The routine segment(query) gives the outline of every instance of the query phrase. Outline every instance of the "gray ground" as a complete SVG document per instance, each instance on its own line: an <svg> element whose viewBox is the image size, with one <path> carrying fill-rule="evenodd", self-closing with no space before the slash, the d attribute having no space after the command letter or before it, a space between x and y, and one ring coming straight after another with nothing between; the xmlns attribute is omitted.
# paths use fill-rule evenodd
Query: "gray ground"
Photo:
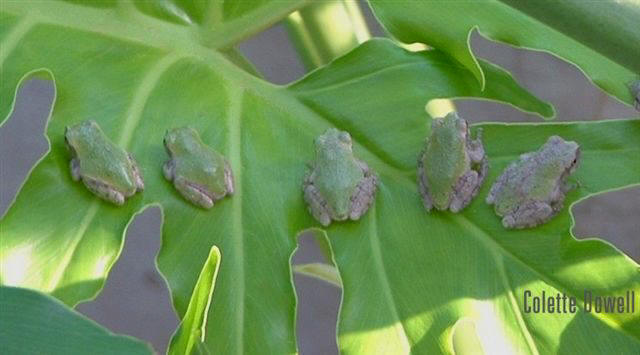
<svg viewBox="0 0 640 355"><path fill-rule="evenodd" d="M112 270L104 289L97 299L79 306L80 311L115 332L128 334L150 342L160 353L164 352L178 320L172 310L166 286L154 267L154 259L160 244L160 214L158 208L150 208L137 218L128 230L124 251ZM508 69L527 88L541 98L552 102L557 110L557 120L584 120L635 117L638 113L609 97L592 85L578 69L548 54L514 49L507 46L496 44L475 36L472 43L476 54ZM34 81L26 84L18 99L15 113L0 131L0 215L3 214L29 170L46 149L46 142L42 135L53 89L43 82ZM640 220L640 188L629 188L592 198L577 205L574 209L576 220L575 232L579 237L602 236L636 260L640 260ZM295 281L298 294L298 329L299 347L302 354L336 354L335 329L340 293L339 289L303 276L296 276ZM284 28L279 24L242 44L239 48L264 74L268 80L277 83L286 83L301 77L305 72L288 40ZM538 117L520 112L510 107L494 103L460 99L456 103L461 116L471 121L540 121ZM322 257L311 241L306 239L294 262L322 261ZM368 13L368 20L376 35L384 34Z"/></svg>

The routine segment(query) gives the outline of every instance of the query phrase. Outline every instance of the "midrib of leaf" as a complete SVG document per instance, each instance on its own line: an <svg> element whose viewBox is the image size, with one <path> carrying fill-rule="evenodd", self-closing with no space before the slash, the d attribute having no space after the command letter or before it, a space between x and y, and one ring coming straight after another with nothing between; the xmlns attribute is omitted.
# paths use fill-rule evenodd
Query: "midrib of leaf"
<svg viewBox="0 0 640 355"><path fill-rule="evenodd" d="M410 341L398 312L387 274L382 255L379 239L377 223L378 216L376 212L377 210L374 203L372 204L369 212L371 215L369 227L369 237L373 259L376 266L376 272L378 273L381 283L380 285L383 291L384 297L388 305L395 322L394 327L400 339L403 340L403 350L405 354L410 353L411 349Z"/></svg>
<svg viewBox="0 0 640 355"><path fill-rule="evenodd" d="M549 276L528 264L501 244L494 240L491 236L465 216L461 214L455 214L453 218L460 226L470 231L469 234L473 236L490 251L497 265L502 262L499 259L500 254L496 255L496 250L500 250L503 256L507 256L525 268L536 274L539 279L555 289L564 291L567 295L578 298L574 293L570 291L561 284L554 280ZM621 327L616 321L611 319L604 313L589 312L588 314L635 340L639 340L637 335L629 334L627 330ZM570 213L573 204L568 207Z"/></svg>
<svg viewBox="0 0 640 355"><path fill-rule="evenodd" d="M313 0L298 0L294 2L275 0L259 7L255 10L245 14L228 22L221 22L221 26L217 28L213 27L204 35L206 46L211 48L226 49L258 33L274 24L288 14L303 7Z"/></svg>
<svg viewBox="0 0 640 355"><path fill-rule="evenodd" d="M245 274L244 265L245 261L244 248L244 243L242 191L243 183L242 155L241 150L241 136L243 91L240 87L234 86L229 91L229 100L230 104L229 108L227 121L229 134L229 150L230 162L235 162L235 166L232 167L234 178L234 198L232 200L232 228L235 245L233 249L233 262L236 267L236 274L234 278L241 281L237 283L237 289L238 295L237 299L240 304L233 307L235 312L236 339L236 353L241 355L244 351L244 345L243 341L244 327L245 280Z"/></svg>
<svg viewBox="0 0 640 355"><path fill-rule="evenodd" d="M385 72L407 67L416 66L420 67L425 66L424 62L411 61L409 62L401 63L383 67L384 68L378 68L360 76L352 77L317 88L307 89L302 89L302 90L292 87L297 93L306 94L315 94L340 88L347 85ZM458 65L441 62L431 62L427 65L430 67L436 67L465 69L465 67ZM299 80L300 81L304 80L304 77ZM291 86L296 86L294 82Z"/></svg>
<svg viewBox="0 0 640 355"><path fill-rule="evenodd" d="M347 78L343 80L332 83L329 85L322 86L318 88L304 89L300 90L295 88L295 83L292 84L292 89L298 93L305 94L315 94L336 89L361 80L366 79L385 72L415 65L419 66L424 65L423 63L413 62L407 62L392 65L381 68L377 68L365 74L353 77ZM300 81L305 80L304 76Z"/></svg>

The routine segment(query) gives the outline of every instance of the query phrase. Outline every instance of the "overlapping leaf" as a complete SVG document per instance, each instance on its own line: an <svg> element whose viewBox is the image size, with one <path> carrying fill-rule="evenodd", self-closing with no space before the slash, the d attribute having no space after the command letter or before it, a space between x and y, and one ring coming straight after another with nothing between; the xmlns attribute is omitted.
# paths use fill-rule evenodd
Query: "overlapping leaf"
<svg viewBox="0 0 640 355"><path fill-rule="evenodd" d="M634 104L629 88L630 84L640 79L640 27L638 23L640 16L640 1L599 0L595 1L571 0L566 1L544 0L529 1L513 0L480 0L458 1L420 0L369 0L379 19L392 34L402 41L408 43L417 42L429 44L452 55L473 72L479 80L484 81L483 73L469 47L469 35L476 26L482 34L496 40L518 46L548 51L574 63L583 70L596 85L628 104Z"/></svg>
<svg viewBox="0 0 640 355"><path fill-rule="evenodd" d="M116 12L67 4L54 6L47 2L11 3L1 10L2 71L1 96L10 98L24 75L52 73L58 93L47 133L52 148L32 172L2 222L1 282L47 291L70 305L95 295L120 251L126 222L146 205L159 204L164 211L163 243L157 263L170 284L174 305L190 330L174 342L175 350L192 347L206 318L204 346L214 353L294 353L293 327L295 300L290 280L289 260L298 231L314 224L303 203L300 187L306 163L312 159L312 139L332 125L351 131L356 141L355 152L382 176L376 204L360 222L334 226L328 231L345 286L340 338L343 351L362 351L382 344L390 350L446 348L446 327L462 313L458 300L485 302L481 314L494 314L494 321L510 335L504 338L522 345L515 307L505 307L522 282L496 279L497 259L521 269L504 277L523 278L541 287L548 284L561 290L576 291L587 271L612 277L610 283L596 283L599 288L637 287L637 274L628 274L634 264L597 241L589 252L575 257L587 266L591 256L605 255L594 272L592 266L552 278L532 255L549 252L547 244L512 239L495 225L497 219L477 200L464 215L425 215L416 194L413 162L429 126L423 107L433 97L477 96L504 101L549 116L551 109L522 90L503 70L484 64L489 80L484 93L466 68L439 52L409 53L384 40L371 41L287 89L266 83L233 66L225 57L200 45L200 38L169 23L129 21L131 17L145 16L130 8ZM109 137L137 157L147 188L119 209L97 199L80 184L71 182L62 134L66 125L90 118L97 120ZM161 166L167 158L161 140L167 128L191 124L207 142L228 157L236 175L236 193L207 212L190 205L162 177ZM581 126L536 127L507 145L487 146L493 156L506 158L491 164L504 167L507 155L533 147L551 130L585 130ZM575 319L577 332L592 321L607 334L633 345L636 339L615 330L622 321L614 316L604 327L598 318ZM457 276L474 266L477 277L470 285L452 279L450 286L432 281L435 276L423 266L439 267L438 274ZM637 138L637 122L604 123L600 130ZM222 257L211 306L206 295L211 292L215 263L209 251L216 244ZM607 186L594 185L590 193L636 182L633 169L622 179L610 179ZM627 138L621 157L633 165L636 146ZM605 146L597 146L605 155L584 164L594 169L608 161ZM566 236L557 252L574 251L578 244ZM533 342L557 347L559 334ZM487 131L509 137L513 128L502 126ZM554 253L556 266L572 265L564 255ZM9 114L10 101L0 101L0 117ZM566 229L568 214L549 225ZM625 320L619 328L635 330L635 320ZM504 140L488 133L487 142ZM483 227L497 236L480 235ZM528 253L514 261L509 254ZM396 292L406 293L409 298L396 297ZM206 317L195 310L208 310Z"/></svg>
<svg viewBox="0 0 640 355"><path fill-rule="evenodd" d="M93 354L153 354L150 346L132 338L113 334L75 311L69 309L59 301L53 298L31 290L19 288L0 286L0 309L2 313L0 320L0 341L3 353L16 354L36 354L45 352L49 354L71 354L86 353L89 348Z"/></svg>

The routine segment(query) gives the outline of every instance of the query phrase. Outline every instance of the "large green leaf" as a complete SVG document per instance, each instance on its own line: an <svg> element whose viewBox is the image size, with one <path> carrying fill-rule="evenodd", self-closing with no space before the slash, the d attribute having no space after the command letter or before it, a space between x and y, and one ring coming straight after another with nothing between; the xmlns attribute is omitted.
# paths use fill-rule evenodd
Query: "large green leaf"
<svg viewBox="0 0 640 355"><path fill-rule="evenodd" d="M442 326L423 338L419 334L433 317L430 292L449 301L437 303L439 313L456 314L456 300L478 287L495 279L490 268L469 285L454 282L447 291L442 284L430 283L432 273L412 269L415 259L436 260L451 273L466 272L469 255L438 252L462 245L471 246L475 238L459 244L446 238L449 227L461 240L467 228L478 228L471 219L472 213L484 213L489 224L499 222L479 200L461 216L425 215L416 192L414 162L430 123L423 107L432 98L470 96L504 101L547 116L553 111L519 87L507 73L491 65L482 64L490 79L483 92L469 70L438 51L410 53L385 40L373 40L288 88L267 84L230 63L226 56L201 45L201 38L170 23L129 21L135 8L116 11L50 2L6 3L1 12L2 75L0 97L11 97L23 78L52 73L58 93L46 135L52 148L33 170L2 221L1 283L38 289L51 294L72 305L97 293L121 248L124 229L133 214L154 203L163 207L163 242L157 264L171 287L174 306L188 329L202 329L202 320L207 320L203 346L213 353L295 353L294 324L295 302L288 259L295 246L295 235L315 223L306 211L300 189L306 163L313 158L312 139L332 125L350 131L356 140L355 151L382 177L375 205L360 222L337 225L328 231L345 286L340 343L344 350L363 350L379 341L393 347L395 338L386 336L388 329L409 328L416 332L411 345L424 338L423 347L436 347L446 343ZM80 184L71 181L62 134L65 126L89 118L97 120L107 135L138 159L147 188L119 208L97 199ZM208 211L191 206L162 178L161 167L167 157L161 142L166 128L188 124L196 128L207 143L228 156L235 173L237 192ZM612 289L638 285L628 271L634 264L612 251L603 268L593 273L613 276ZM428 242L424 235L399 231L430 231L424 225L436 217L444 220L439 244L409 248L414 241ZM547 132L535 129L527 141L512 140L512 150L525 150L545 139ZM624 135L629 146L638 135L636 122L604 129ZM222 256L211 306L205 296L213 288L214 261L209 251L215 244ZM573 289L573 284L587 276L580 270L553 284L562 289ZM397 303L389 301L391 279L413 302ZM181 331L173 344L192 344L199 332ZM509 313L495 321L512 333L519 328ZM504 136L489 135L494 144L529 126L504 127ZM602 331L613 336L621 334L617 317ZM0 118L9 114L11 102L0 101ZM616 159L604 153L592 163L597 166ZM388 254L376 247L386 242L401 243L404 247L390 246ZM609 179L612 188L638 181ZM536 243L528 252L547 252L545 245ZM377 261L389 257L398 267L385 266ZM498 236L507 241L512 234L499 229ZM594 320L588 317L577 321L577 328ZM412 282L422 288L403 289ZM206 316L195 311L209 309ZM451 319L442 317L441 326Z"/></svg>
<svg viewBox="0 0 640 355"><path fill-rule="evenodd" d="M576 64L598 86L628 104L633 104L633 98L629 90L629 84L640 78L640 0L598 0L594 1L574 0L537 0L533 1L511 0L474 0L452 1L430 0L369 0L375 13L388 30L401 41L408 43L419 42L429 44L450 54L471 70L482 83L485 79L483 72L469 46L470 35L474 27L490 38L517 46L548 51Z"/></svg>
<svg viewBox="0 0 640 355"><path fill-rule="evenodd" d="M476 199L460 214L424 211L416 191L413 170L404 173L382 173L379 195L369 217L360 223L333 226L327 231L344 289L339 330L339 345L344 354L370 353L383 349L384 353L430 353L451 352L452 327L459 318L470 318L475 322L478 336L487 354L510 353L631 353L640 347L640 317L636 314L597 314L580 312L576 314L528 314L523 311L524 290L530 290L537 296L543 291L554 296L558 292L577 297L582 302L584 290L591 290L597 295L624 296L628 289L640 295L640 277L638 265L610 245L598 240L576 241L570 232L573 220L567 207L546 225L528 230L506 231L492 209L483 202L490 185L486 183ZM591 194L640 183L640 119L588 123L542 124L483 124L485 144L491 167L488 182L494 181L507 164L524 152L534 150L555 134L579 142L582 148L582 163L575 176L581 187L570 193L565 204L569 206Z"/></svg>
<svg viewBox="0 0 640 355"><path fill-rule="evenodd" d="M153 354L150 346L130 337L116 335L101 327L95 323L67 307L59 301L49 296L30 290L19 288L0 286L0 341L2 352L8 354L58 354L62 355L87 353L89 348L92 354Z"/></svg>

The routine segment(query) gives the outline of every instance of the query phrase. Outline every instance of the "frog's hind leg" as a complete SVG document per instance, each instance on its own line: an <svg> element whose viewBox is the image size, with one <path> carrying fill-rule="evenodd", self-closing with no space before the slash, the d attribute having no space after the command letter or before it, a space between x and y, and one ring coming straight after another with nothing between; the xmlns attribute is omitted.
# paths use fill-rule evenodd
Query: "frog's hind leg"
<svg viewBox="0 0 640 355"><path fill-rule="evenodd" d="M481 182L479 175L476 171L471 170L461 177L456 184L449 208L451 212L456 213L458 212L468 205L471 200L477 193Z"/></svg>
<svg viewBox="0 0 640 355"><path fill-rule="evenodd" d="M92 192L99 197L103 199L111 202L117 205L123 205L125 200L125 195L111 188L106 184L101 181L87 177L83 177L83 182L86 187Z"/></svg>
<svg viewBox="0 0 640 355"><path fill-rule="evenodd" d="M315 219L320 222L324 227L328 226L331 222L331 218L329 213L328 206L326 200L322 197L313 184L310 180L310 176L305 179L303 186L304 199L308 205L308 209Z"/></svg>
<svg viewBox="0 0 640 355"><path fill-rule="evenodd" d="M553 217L558 212L548 204L543 202L535 201L537 202L530 202L519 207L516 211L511 214L506 216L502 219L502 223L505 228L517 228L517 229L533 227L544 223Z"/></svg>
<svg viewBox="0 0 640 355"><path fill-rule="evenodd" d="M174 182L175 186L180 193L188 200L201 207L206 209L210 209L215 204L212 198L205 194L199 189L197 187L190 184L183 178L177 178Z"/></svg>
<svg viewBox="0 0 640 355"><path fill-rule="evenodd" d="M225 160L225 171L224 169L225 184L227 192L230 195L234 193L234 184L233 173L230 165L227 160L226 162Z"/></svg>
<svg viewBox="0 0 640 355"><path fill-rule="evenodd" d="M418 166L418 172L417 176L419 192L422 198L423 204L426 210L430 212L433 207L433 204L429 196L428 188L425 183L426 178L424 175L424 165L422 159L418 159L417 168ZM422 153L420 156L422 157Z"/></svg>
<svg viewBox="0 0 640 355"><path fill-rule="evenodd" d="M144 188L144 183L137 163L129 153L128 155L129 159L132 165L133 172L135 185L136 185L137 189L136 191L142 191Z"/></svg>
<svg viewBox="0 0 640 355"><path fill-rule="evenodd" d="M371 172L365 162L359 162L364 174L364 179L357 184L356 189L351 198L351 203L352 203L350 215L350 220L358 220L368 209L374 201L377 187L377 176Z"/></svg>

